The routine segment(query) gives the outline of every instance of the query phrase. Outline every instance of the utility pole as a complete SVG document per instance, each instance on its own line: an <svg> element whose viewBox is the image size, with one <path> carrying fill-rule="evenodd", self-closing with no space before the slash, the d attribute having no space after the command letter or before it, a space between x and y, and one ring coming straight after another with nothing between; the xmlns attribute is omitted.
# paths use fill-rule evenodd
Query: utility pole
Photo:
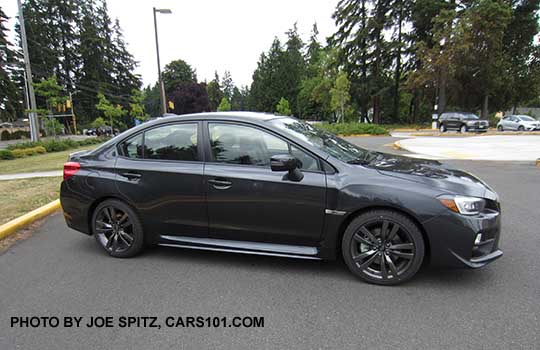
<svg viewBox="0 0 540 350"><path fill-rule="evenodd" d="M77 135L77 134L76 115L75 114L73 101L72 97L72 93L70 90L69 94L69 98L71 110L72 119L74 131L74 134Z"/></svg>
<svg viewBox="0 0 540 350"><path fill-rule="evenodd" d="M19 13L20 29L21 33L21 40L23 48L24 59L28 92L30 103L30 108L31 112L29 114L30 125L31 141L39 141L39 126L38 119L36 113L37 107L36 103L34 90L33 85L31 68L26 36L25 25L22 6L21 1L17 0L18 7Z"/></svg>
<svg viewBox="0 0 540 350"><path fill-rule="evenodd" d="M157 23L156 13L169 14L173 12L169 9L157 9L153 6L153 13L155 32L155 37L157 57L158 73L158 82L160 89L160 93L161 105L162 115L166 113L167 111L166 98L164 84L162 79L160 63L159 48L158 40Z"/></svg>

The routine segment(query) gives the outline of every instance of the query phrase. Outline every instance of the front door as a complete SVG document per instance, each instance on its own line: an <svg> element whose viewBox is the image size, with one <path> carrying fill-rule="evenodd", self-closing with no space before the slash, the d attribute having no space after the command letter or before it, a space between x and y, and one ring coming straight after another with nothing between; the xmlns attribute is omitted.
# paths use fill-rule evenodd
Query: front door
<svg viewBox="0 0 540 350"><path fill-rule="evenodd" d="M207 190L209 225L209 235L214 238L289 244L314 245L320 238L323 226L326 197L326 181L325 174L321 169L319 160L314 156L268 131L250 125L221 122L209 122L207 126L210 152L210 160L205 167L205 179ZM270 168L270 157L277 154L293 154L298 160L305 178L298 182L289 181L283 172L273 172Z"/></svg>
<svg viewBox="0 0 540 350"><path fill-rule="evenodd" d="M174 235L207 236L208 226L204 182L203 178L204 166L202 159L202 152L199 148L199 122L187 122L162 125L149 129L134 136L120 144L120 153L116 165L116 181L118 190L127 201L137 207L145 225L145 231L154 236L163 235Z"/></svg>

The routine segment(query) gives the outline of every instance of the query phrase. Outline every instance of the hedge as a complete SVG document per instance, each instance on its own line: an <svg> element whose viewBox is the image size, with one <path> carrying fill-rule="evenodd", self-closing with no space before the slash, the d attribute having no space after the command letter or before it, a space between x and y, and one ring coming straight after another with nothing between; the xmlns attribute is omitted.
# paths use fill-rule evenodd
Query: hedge
<svg viewBox="0 0 540 350"><path fill-rule="evenodd" d="M90 138L78 141L70 139L40 141L36 142L23 142L10 145L5 149L0 150L0 160L8 160L52 152L57 152L88 145L97 144L104 142L109 139L106 137L98 137L96 138Z"/></svg>
<svg viewBox="0 0 540 350"><path fill-rule="evenodd" d="M380 125L354 122L348 123L331 123L313 124L315 126L335 134L344 135L366 134L375 135L388 135L388 130L384 127Z"/></svg>

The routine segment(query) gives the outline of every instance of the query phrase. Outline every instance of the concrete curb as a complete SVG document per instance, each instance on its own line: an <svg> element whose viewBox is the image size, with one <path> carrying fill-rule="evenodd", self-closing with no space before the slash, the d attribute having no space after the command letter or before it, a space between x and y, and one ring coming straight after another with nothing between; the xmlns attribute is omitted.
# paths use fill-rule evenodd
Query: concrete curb
<svg viewBox="0 0 540 350"><path fill-rule="evenodd" d="M3 239L14 233L18 230L22 228L27 226L33 222L46 216L61 208L60 200L58 199L43 206L25 214L4 224L0 226L0 239Z"/></svg>

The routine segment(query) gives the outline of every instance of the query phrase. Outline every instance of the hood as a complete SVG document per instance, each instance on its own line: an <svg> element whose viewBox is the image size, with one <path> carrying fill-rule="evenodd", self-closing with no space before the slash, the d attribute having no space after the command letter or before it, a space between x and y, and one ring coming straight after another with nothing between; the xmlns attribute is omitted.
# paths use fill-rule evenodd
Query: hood
<svg viewBox="0 0 540 350"><path fill-rule="evenodd" d="M475 176L467 172L461 170L450 168L435 160L419 159L396 155L378 152L371 152L361 164L366 167L378 170L381 174L419 183L432 187L440 189L445 192L456 194L486 198L497 201L499 196L484 182Z"/></svg>

